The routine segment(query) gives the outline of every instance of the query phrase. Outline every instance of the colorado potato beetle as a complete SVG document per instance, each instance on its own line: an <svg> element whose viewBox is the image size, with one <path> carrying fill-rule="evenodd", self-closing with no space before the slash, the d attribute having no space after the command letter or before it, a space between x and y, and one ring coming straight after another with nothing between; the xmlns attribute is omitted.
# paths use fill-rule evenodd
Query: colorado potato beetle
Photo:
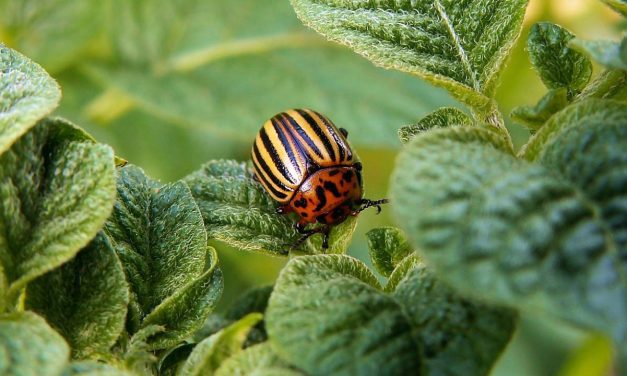
<svg viewBox="0 0 627 376"><path fill-rule="evenodd" d="M323 233L323 248L328 248L328 238L331 227L342 222L350 215L355 216L368 207L376 206L380 213L381 204L388 203L386 199L375 201L363 198L362 165L351 149L347 141L348 132L344 129L336 127L327 117L315 111L307 109L292 109L276 115L264 123L255 140L252 149L252 156L255 179L259 181L269 195L281 205L276 212L282 214L295 212L299 218L295 229L304 236L294 245L299 244L312 235L318 233ZM307 224L320 223L318 227L306 229Z"/></svg>

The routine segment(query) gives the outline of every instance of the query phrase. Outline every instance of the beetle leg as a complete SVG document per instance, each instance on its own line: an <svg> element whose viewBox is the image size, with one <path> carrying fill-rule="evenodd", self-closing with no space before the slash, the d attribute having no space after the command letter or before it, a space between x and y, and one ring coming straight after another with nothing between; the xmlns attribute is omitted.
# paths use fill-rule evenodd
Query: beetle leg
<svg viewBox="0 0 627 376"><path fill-rule="evenodd" d="M276 208L276 213L279 214L286 214L290 212L291 212L291 207L290 209L289 205L284 205Z"/></svg>
<svg viewBox="0 0 627 376"><path fill-rule="evenodd" d="M306 228L305 230L306 224L307 223L301 222L300 221L296 223L294 227L295 227L296 231L301 234L306 234L307 232Z"/></svg>
<svg viewBox="0 0 627 376"><path fill-rule="evenodd" d="M326 225L311 229L307 230L304 229L304 225L300 226L298 222L295 227L297 231L304 235L294 243L293 243L291 247L292 249L296 248L306 241L309 237L313 235L318 233L322 233L324 237L323 238L323 243L322 245L325 250L328 248L328 239L330 228L330 226Z"/></svg>
<svg viewBox="0 0 627 376"><path fill-rule="evenodd" d="M358 171L362 171L362 164L361 162L357 162L353 164L353 167ZM368 201L370 200L365 200Z"/></svg>
<svg viewBox="0 0 627 376"><path fill-rule="evenodd" d="M339 128L340 133L346 138L348 138L348 131L344 128Z"/></svg>
<svg viewBox="0 0 627 376"><path fill-rule="evenodd" d="M388 199L372 200L366 199L362 199L358 204L362 205L359 209L352 212L351 215L355 216L357 215L362 211L370 207L374 206L378 209L376 214L379 214L381 211L381 205L384 204L388 203L389 201Z"/></svg>

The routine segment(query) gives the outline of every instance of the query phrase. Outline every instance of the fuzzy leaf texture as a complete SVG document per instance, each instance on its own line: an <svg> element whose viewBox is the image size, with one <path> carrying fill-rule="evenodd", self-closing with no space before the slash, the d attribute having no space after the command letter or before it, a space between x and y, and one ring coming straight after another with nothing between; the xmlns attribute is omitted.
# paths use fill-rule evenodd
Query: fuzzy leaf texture
<svg viewBox="0 0 627 376"><path fill-rule="evenodd" d="M305 375L280 359L272 349L269 342L265 342L245 349L230 357L223 362L215 374L217 376L247 376L251 375L260 376L294 376Z"/></svg>
<svg viewBox="0 0 627 376"><path fill-rule="evenodd" d="M586 54L599 63L610 69L627 70L627 37L623 37L620 43L607 40L590 41L579 39L574 39L570 42L570 46L581 52Z"/></svg>
<svg viewBox="0 0 627 376"><path fill-rule="evenodd" d="M343 0L291 0L296 12L303 22L328 38L345 45L382 67L395 69L414 74L436 85L444 87L456 98L477 109L489 108L503 63L520 31L527 0L478 0L462 2L452 0L420 1L361 0L357 1Z"/></svg>
<svg viewBox="0 0 627 376"><path fill-rule="evenodd" d="M417 124L401 127L398 132L400 140L404 144L408 143L413 137L421 132L434 128L443 128L451 126L472 126L475 122L463 112L455 108L445 107L446 108L441 108L429 114L420 120Z"/></svg>
<svg viewBox="0 0 627 376"><path fill-rule="evenodd" d="M54 110L61 98L61 92L56 82L41 67L24 56L0 43L0 154L4 153L16 140L31 128L42 118Z"/></svg>
<svg viewBox="0 0 627 376"><path fill-rule="evenodd" d="M401 230L393 227L387 227L383 228L376 228L371 230L366 233L370 256L374 266L379 273L387 277L391 274L401 261L413 251L407 241Z"/></svg>
<svg viewBox="0 0 627 376"><path fill-rule="evenodd" d="M208 162L198 171L186 177L184 181L188 184L202 214L209 238L223 241L238 248L266 253L273 255L287 255L289 251L298 251L306 253L318 253L322 252L320 235L313 235L297 249L292 249L294 243L302 236L295 231L296 218L292 215L280 215L276 213L277 203L266 193L261 185L252 178L253 174L252 169L245 164L227 160ZM355 218L351 217L331 230L328 253L342 253L346 251L356 224Z"/></svg>
<svg viewBox="0 0 627 376"><path fill-rule="evenodd" d="M118 197L111 217L105 225L105 231L123 265L130 288L130 301L127 328L131 334L149 326L160 325L168 329L149 337L150 348L163 348L178 342L200 327L213 308L222 291L222 276L217 264L215 252L207 247L207 238L201 215L186 185L181 182L166 185L162 185L146 176L141 169L130 165L117 170L119 174L117 186Z"/></svg>
<svg viewBox="0 0 627 376"><path fill-rule="evenodd" d="M266 313L266 323L272 347L280 357L312 375L366 375L383 373L390 375L421 374L426 371L435 374L450 374L455 364L437 364L432 360L449 356L446 344L432 345L416 334L428 327L433 338L443 338L461 327L465 333L474 325L473 317L485 316L486 322L492 321L492 311L481 309L469 302L438 295L443 291L429 292L428 285L421 289L420 282L413 279L405 285L404 279L397 276L399 292L385 293L370 270L360 261L346 255L317 255L293 258L279 276ZM456 337L454 346L470 346L468 340L490 342L494 346L484 345L483 350L498 350L484 354L480 361L482 369L489 369L511 334L513 326L505 314L503 321L508 321L507 325L496 325L493 321L489 336L469 334L467 338ZM448 302L444 305L433 306L427 311L423 305L437 297ZM459 311L461 315L451 322L445 313ZM465 373L460 368L456 373Z"/></svg>
<svg viewBox="0 0 627 376"><path fill-rule="evenodd" d="M570 90L581 90L588 82L592 72L592 66L587 57L569 47L569 43L575 36L568 31L557 25L546 22L533 24L527 42L527 46L532 64L539 74L544 84L550 89L566 88Z"/></svg>
<svg viewBox="0 0 627 376"><path fill-rule="evenodd" d="M225 360L241 351L245 341L249 332L264 316L260 313L251 313L197 344L194 349L181 368L179 372L179 376L199 376L209 374L214 374L216 371Z"/></svg>
<svg viewBox="0 0 627 376"><path fill-rule="evenodd" d="M52 329L42 318L31 312L23 312L0 315L0 370L0 374L7 376L35 376L44 375L57 376L61 375L69 357L70 349L61 336Z"/></svg>
<svg viewBox="0 0 627 376"><path fill-rule="evenodd" d="M8 286L9 305L28 282L69 260L94 237L109 215L115 199L115 178L113 152L108 146L95 143L74 126L60 119L50 119L42 121L14 144L9 150L0 157L0 260L4 274L0 276Z"/></svg>
<svg viewBox="0 0 627 376"><path fill-rule="evenodd" d="M575 125L576 136L570 136L575 148L556 148L574 159L573 150L583 151L588 141L594 141L592 149L579 156L577 163L561 165L540 166L517 159L503 151L502 146L496 145L486 131L475 129L450 129L432 132L416 138L399 156L392 180L391 193L395 215L413 243L447 282L467 294L525 309L539 310L586 327L604 331L619 341L624 340L627 330L627 285L625 281L624 250L619 249L619 241L624 238L625 208L625 137L610 142L612 136L625 131L624 111L618 115L607 109L603 117L594 117ZM593 171L603 184L596 186L596 194L609 202L605 203L560 174L567 168L576 171ZM611 129L595 136L602 124ZM540 138L548 123L534 136ZM566 145L560 139L555 145Z"/></svg>
<svg viewBox="0 0 627 376"><path fill-rule="evenodd" d="M561 88L557 89L551 89L544 95L536 105L532 107L528 106L520 106L513 109L510 115L514 121L521 123L533 132L537 131L551 116L565 107L569 104L568 93L567 88Z"/></svg>
<svg viewBox="0 0 627 376"><path fill-rule="evenodd" d="M423 354L426 370L425 374L436 375L487 375L496 359L508 343L515 328L516 314L512 310L490 306L462 298L446 284L438 280L432 272L414 255L410 255L400 262L384 289L389 292L401 303L416 329L413 333L417 341L423 345Z"/></svg>
<svg viewBox="0 0 627 376"><path fill-rule="evenodd" d="M113 248L104 234L99 233L89 245L79 252L74 259L40 277L28 285L25 304L27 309L37 312L67 340L72 350L72 357L78 359L105 354L113 345L124 328L129 298L128 288L122 266Z"/></svg>

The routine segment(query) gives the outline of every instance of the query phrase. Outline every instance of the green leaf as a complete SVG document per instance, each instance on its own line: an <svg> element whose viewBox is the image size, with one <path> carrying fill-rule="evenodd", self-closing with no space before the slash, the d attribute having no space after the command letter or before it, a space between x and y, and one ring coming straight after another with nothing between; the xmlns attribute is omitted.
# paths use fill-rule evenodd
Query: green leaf
<svg viewBox="0 0 627 376"><path fill-rule="evenodd" d="M514 108L510 115L514 121L520 122L532 131L537 131L552 115L565 107L569 104L568 96L568 92L566 88L550 89L535 106L521 106Z"/></svg>
<svg viewBox="0 0 627 376"><path fill-rule="evenodd" d="M557 25L546 22L533 24L528 38L527 45L531 61L546 86L550 89L566 88L570 91L582 89L589 81L592 71L592 64L585 56L569 47L569 43L575 36L568 31Z"/></svg>
<svg viewBox="0 0 627 376"><path fill-rule="evenodd" d="M127 327L131 334L149 325L157 325L166 327L166 332L159 333L150 339L150 349L167 347L180 341L199 328L211 311L222 290L222 275L217 265L217 257L214 250L206 246L207 238L201 215L187 186L181 182L161 186L146 176L141 169L130 165L120 169L117 187L118 197L112 216L106 223L105 230L124 267L131 293Z"/></svg>
<svg viewBox="0 0 627 376"><path fill-rule="evenodd" d="M48 375L52 376L61 375L68 360L70 349L61 336L51 329L43 319L30 312L17 313L0 315L0 352L2 360L0 364L0 374L7 376L31 376Z"/></svg>
<svg viewBox="0 0 627 376"><path fill-rule="evenodd" d="M615 123L620 124L621 119L625 117L625 104L617 101L594 99L588 99L576 103L567 107L553 116L520 150L519 156L529 161L535 161L548 143L558 142L557 136L562 129L580 124L600 122L607 118L609 123Z"/></svg>
<svg viewBox="0 0 627 376"><path fill-rule="evenodd" d="M423 118L416 124L405 126L399 129L399 137L402 143L406 144L416 135L427 130L435 128L445 128L451 126L469 126L474 125L474 121L463 112L456 108L448 107L441 108L429 114Z"/></svg>
<svg viewBox="0 0 627 376"><path fill-rule="evenodd" d="M624 146L622 154L603 153L585 155L593 160L601 179L609 185L597 188L610 198L613 212L603 215L603 208L592 196L561 176L563 168L556 171L517 159L479 140L483 131L476 129L450 129L418 136L400 155L392 179L391 195L394 213L410 239L447 282L464 293L491 301L531 310L535 309L586 327L602 330L620 341L626 337L627 298L624 267L618 245L620 230L611 230L624 216L624 169ZM625 112L608 111L607 107L618 105L608 103L600 115L592 119L612 125L612 132L625 132ZM570 159L595 137L590 132L577 141L573 147L564 147ZM604 177L605 169L611 175L615 170L606 168L613 163L618 165L618 176ZM534 137L540 136L560 114L556 114ZM604 107L598 102L585 104L590 108ZM604 146L591 142L593 152ZM590 119L580 126L592 124Z"/></svg>
<svg viewBox="0 0 627 376"><path fill-rule="evenodd" d="M185 0L174 3L166 0L143 0L130 2L122 0L110 0L108 4L111 18L108 22L108 34L117 56L126 63L135 64L158 63L168 58L172 51L179 42L189 24L189 20L197 0Z"/></svg>
<svg viewBox="0 0 627 376"><path fill-rule="evenodd" d="M579 101L590 98L611 99L627 101L627 71L619 70L612 70L608 69L603 71L592 80L576 98L576 101Z"/></svg>
<svg viewBox="0 0 627 376"><path fill-rule="evenodd" d="M351 143L398 148L395 124L407 124L434 108L454 104L445 92L400 73L378 69L349 51L337 48L301 25L287 1L234 0L229 2L215 1L195 1L182 22L181 11L167 9L180 7L164 1L136 1L131 5L123 4L120 8L138 8L136 12L121 13L121 17L127 17L124 28L134 30L130 35L120 32L120 43L128 43L127 50L137 56L138 62L154 55L161 60L150 65L85 63L81 70L106 90L124 94L123 104L129 99L143 111L181 127L213 131L218 137L251 145L255 135L264 122L278 112L291 108L307 107L322 111L338 125L349 130ZM155 22L164 12L168 18L166 23ZM141 14L156 15L152 19ZM379 136L369 138L368 132ZM183 9L191 2L185 0Z"/></svg>
<svg viewBox="0 0 627 376"><path fill-rule="evenodd" d="M383 228L376 228L371 230L366 233L370 256L375 267L378 272L387 277L391 274L400 262L408 255L414 251L408 243L402 231L394 227L385 227Z"/></svg>
<svg viewBox="0 0 627 376"><path fill-rule="evenodd" d="M423 352L425 359L426 374L435 375L487 375L500 354L508 343L515 327L516 315L514 311L490 306L462 298L447 285L436 279L430 271L412 255L403 260L402 264L408 264L412 266L398 265L399 270L407 270L402 278L392 290L394 297L403 305L406 313L412 321L417 342L424 344Z"/></svg>
<svg viewBox="0 0 627 376"><path fill-rule="evenodd" d="M102 55L103 45L95 40L104 23L107 19L104 6L108 2L89 2L65 0L48 0L43 2L39 0L5 0L0 3L0 34L7 44L18 49L51 72L58 72L80 60L91 53Z"/></svg>
<svg viewBox="0 0 627 376"><path fill-rule="evenodd" d="M556 116L552 121L556 130L545 142L536 161L558 172L581 190L598 211L596 215L605 222L605 228L609 233L608 244L615 243L615 247L610 245L610 251L615 251L622 255L627 254L627 184L627 104L613 101L591 100L579 105L573 106ZM622 274L623 289L627 291L627 274ZM627 267L625 262L622 268Z"/></svg>
<svg viewBox="0 0 627 376"><path fill-rule="evenodd" d="M56 82L38 65L17 52L0 44L0 154L4 153L14 142L31 128L42 118L48 114L57 106L61 96L61 92Z"/></svg>
<svg viewBox="0 0 627 376"><path fill-rule="evenodd" d="M627 17L627 1L623 0L601 0L613 9L620 13L624 16Z"/></svg>
<svg viewBox="0 0 627 376"><path fill-rule="evenodd" d="M230 357L223 362L215 373L216 376L247 376L251 375L258 376L297 376L303 374L281 360L272 349L269 343L265 342L248 348Z"/></svg>
<svg viewBox="0 0 627 376"><path fill-rule="evenodd" d="M209 238L220 240L238 248L266 253L273 255L287 255L291 248L302 236L295 230L296 218L292 216L280 215L276 213L277 204L252 177L252 171L246 164L225 160L208 162L199 170L187 176L184 181L188 184L202 214ZM345 252L356 224L355 218L351 217L331 230L328 253L340 253ZM321 235L311 237L296 250L306 253L321 253Z"/></svg>
<svg viewBox="0 0 627 376"><path fill-rule="evenodd" d="M303 22L329 39L345 45L382 67L395 69L414 74L448 90L458 99L477 109L490 108L499 73L506 57L520 31L527 0L495 0L458 2L442 0L431 2L393 2L381 0L365 1L327 0L323 1L303 0L291 0L296 12Z"/></svg>
<svg viewBox="0 0 627 376"><path fill-rule="evenodd" d="M627 37L623 37L620 43L608 40L589 41L576 38L570 41L569 46L589 56L599 63L610 69L619 69L624 71L627 70Z"/></svg>
<svg viewBox="0 0 627 376"><path fill-rule="evenodd" d="M0 158L0 235L0 260L10 286L8 290L9 304L28 282L69 260L94 237L110 213L115 197L115 176L112 150L108 146L94 143L81 137L74 126L60 119L51 119L42 121L28 133L23 136L5 153Z"/></svg>
<svg viewBox="0 0 627 376"><path fill-rule="evenodd" d="M510 311L487 306L459 297L446 285L437 281L412 254L400 262L390 277L394 287L387 286L383 292L373 274L360 261L344 255L316 255L293 258L279 276L266 313L266 318L270 341L274 349L282 358L313 375L341 374L354 375L384 374L389 375L423 374L446 375L460 374L482 375L487 373L512 334L515 315Z"/></svg>
<svg viewBox="0 0 627 376"><path fill-rule="evenodd" d="M241 351L249 331L264 317L259 313L251 313L213 335L196 345L194 349L180 370L179 375L186 376L213 374L227 358Z"/></svg>
<svg viewBox="0 0 627 376"><path fill-rule="evenodd" d="M318 255L298 257L290 260L279 276L266 313L266 325L273 347L281 357L312 375L377 374L383 365L387 375L416 373L421 367L420 348L411 335L412 328L402 312L400 304L391 297L383 294L375 276L360 261L344 255Z"/></svg>
<svg viewBox="0 0 627 376"><path fill-rule="evenodd" d="M83 358L106 353L113 346L124 327L129 296L128 289L122 266L111 245L103 234L99 235L73 259L60 267L40 277L28 285L25 304L28 309L35 311L44 317L70 344L73 358Z"/></svg>
<svg viewBox="0 0 627 376"><path fill-rule="evenodd" d="M132 376L135 374L128 371L116 368L111 365L94 361L82 361L78 362L73 362L68 365L61 376Z"/></svg>

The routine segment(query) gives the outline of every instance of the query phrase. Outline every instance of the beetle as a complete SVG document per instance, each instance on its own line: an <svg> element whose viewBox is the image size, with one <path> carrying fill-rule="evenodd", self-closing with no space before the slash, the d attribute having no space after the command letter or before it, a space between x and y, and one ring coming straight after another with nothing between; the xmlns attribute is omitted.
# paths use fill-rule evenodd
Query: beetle
<svg viewBox="0 0 627 376"><path fill-rule="evenodd" d="M251 151L255 178L272 198L280 204L276 212L280 214L296 213L299 219L295 226L296 230L304 236L292 246L298 246L310 236L317 233L323 233L323 249L328 248L328 238L331 227L340 223L350 216L356 216L365 209L373 206L377 207L377 215L381 210L380 204L388 203L387 199L373 200L363 199L362 165L352 150L347 140L348 134L345 129L336 127L327 117L318 112L308 109L291 109L275 115L264 123L254 141ZM307 225L319 223L318 227L307 229Z"/></svg>

